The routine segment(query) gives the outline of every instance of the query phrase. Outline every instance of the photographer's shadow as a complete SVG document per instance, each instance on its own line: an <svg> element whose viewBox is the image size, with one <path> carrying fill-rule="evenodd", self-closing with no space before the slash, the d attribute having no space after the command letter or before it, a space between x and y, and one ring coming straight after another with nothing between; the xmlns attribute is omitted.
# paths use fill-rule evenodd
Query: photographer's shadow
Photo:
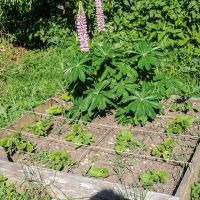
<svg viewBox="0 0 200 200"><path fill-rule="evenodd" d="M128 200L125 198L121 195L117 194L112 190L103 190L101 191L94 196L89 199L92 200Z"/></svg>

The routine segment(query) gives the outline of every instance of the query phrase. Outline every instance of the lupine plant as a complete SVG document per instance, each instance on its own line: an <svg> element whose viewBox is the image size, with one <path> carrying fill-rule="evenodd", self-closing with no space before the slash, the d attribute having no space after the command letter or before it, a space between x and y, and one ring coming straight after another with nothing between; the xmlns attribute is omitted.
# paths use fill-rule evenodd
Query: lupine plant
<svg viewBox="0 0 200 200"><path fill-rule="evenodd" d="M135 44L139 50L128 51L131 53L125 53L122 48L117 47L108 40L93 45L93 48L89 54L78 54L74 57L68 59L66 71L65 71L68 89L74 97L74 105L67 114L70 118L75 119L80 118L85 121L89 121L98 115L104 114L113 108L117 109L116 117L119 122L123 124L145 124L147 120L155 120L157 112L162 112L162 105L158 102L162 97L162 93L156 88L156 84L151 82L155 74L154 75L155 68L159 66L160 62L160 54L159 50L148 43L143 41Z"/></svg>
<svg viewBox="0 0 200 200"><path fill-rule="evenodd" d="M103 5L102 0L95 0L96 10L96 15L98 28L99 32L101 32L105 31L105 18L103 10Z"/></svg>
<svg viewBox="0 0 200 200"><path fill-rule="evenodd" d="M79 2L79 8L76 20L76 24L78 37L79 38L80 46L81 51L86 52L88 52L90 50L89 47L89 38L87 28L87 21L84 9L83 8L82 2Z"/></svg>

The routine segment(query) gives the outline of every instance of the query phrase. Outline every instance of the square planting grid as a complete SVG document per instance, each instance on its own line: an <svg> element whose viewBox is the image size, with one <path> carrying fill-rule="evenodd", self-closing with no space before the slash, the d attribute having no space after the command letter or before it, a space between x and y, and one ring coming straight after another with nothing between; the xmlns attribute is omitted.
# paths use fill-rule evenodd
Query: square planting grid
<svg viewBox="0 0 200 200"><path fill-rule="evenodd" d="M151 190L161 193L170 194L174 193L175 189L178 184L183 173L184 168L180 165L175 163L173 164L165 162L147 159L139 158L131 155L123 156L117 156L115 153L105 152L101 150L94 150L88 154L80 163L77 169L71 170L76 174L89 175L89 170L93 167L100 167L109 169L110 176L104 180L115 183L119 183L126 186L127 188L133 186L136 188L141 189L142 185L140 179L140 175L146 171L155 170L165 170L169 172L170 176L168 182L165 184L160 184L162 183L155 184Z"/></svg>
<svg viewBox="0 0 200 200"><path fill-rule="evenodd" d="M33 124L40 119L44 119L49 117L53 117L54 125L49 133L48 137L39 137L34 135L29 132L23 130L23 135L30 140L37 143L38 150L46 149L54 151L66 149L70 152L73 158L77 161L77 165L70 169L70 173L78 174L87 176L88 171L92 166L99 167L107 167L110 172L110 177L104 179L114 183L135 184L140 187L141 185L139 178L142 172L149 170L167 170L170 174L170 179L167 184L157 184L152 190L169 194L173 194L184 172L185 167L191 164L190 161L192 155L199 140L199 123L195 124L182 135L169 135L164 132L168 123L177 113L173 116L160 116L152 123L148 122L144 127L137 126L133 128L132 126L123 127L117 124L112 115L104 118L97 118L91 123L86 123L85 129L93 133L95 143L90 145L85 145L75 150L73 144L64 140L66 136L71 130L71 126L68 119L61 116L51 116L47 114L46 110L53 105L60 105L59 101L51 99L38 108L33 112L29 112L23 117L15 123L8 127L7 132L5 130L3 134L10 134L11 132L20 131L22 127ZM140 140L145 145L135 149L126 149L124 156L117 155L115 152L114 145L117 134L124 129L131 130L134 138ZM176 146L169 161L162 158L156 158L151 155L151 149L162 143L167 137L174 138ZM15 160L19 162L25 162L32 163L32 159L17 154ZM199 118L199 112L196 117ZM143 148L147 146L147 150Z"/></svg>

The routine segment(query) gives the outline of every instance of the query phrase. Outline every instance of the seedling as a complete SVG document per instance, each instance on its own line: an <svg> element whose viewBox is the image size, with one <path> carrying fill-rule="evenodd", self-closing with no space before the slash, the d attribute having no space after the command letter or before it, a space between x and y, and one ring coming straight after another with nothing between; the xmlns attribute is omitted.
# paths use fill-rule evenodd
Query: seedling
<svg viewBox="0 0 200 200"><path fill-rule="evenodd" d="M73 101L74 98L73 97L70 93L69 95L69 92L65 92L61 97L61 99L67 102L69 101Z"/></svg>
<svg viewBox="0 0 200 200"><path fill-rule="evenodd" d="M140 177L141 183L142 181L143 186L145 189L149 189L153 187L156 184L160 182L161 183L166 184L168 181L170 176L168 172L163 170L164 171L148 171L143 173Z"/></svg>
<svg viewBox="0 0 200 200"><path fill-rule="evenodd" d="M102 168L92 167L88 172L89 175L95 177L100 178L101 177L102 178L106 178L110 176L109 171L107 168Z"/></svg>
<svg viewBox="0 0 200 200"><path fill-rule="evenodd" d="M195 118L191 116L179 115L169 123L166 130L167 130L167 133L174 134L180 134L182 133L187 129L194 123L195 119Z"/></svg>
<svg viewBox="0 0 200 200"><path fill-rule="evenodd" d="M153 148L151 153L153 156L160 157L165 159L169 159L170 158L173 151L175 147L175 143L174 139L170 138L169 138L165 140L162 144L157 146L158 147Z"/></svg>
<svg viewBox="0 0 200 200"><path fill-rule="evenodd" d="M141 146L142 145L141 141L135 139L132 134L131 131L127 130L124 130L122 131L118 134L117 139L115 143L115 149L116 153L120 155L121 154L127 149L129 148L133 149Z"/></svg>
<svg viewBox="0 0 200 200"><path fill-rule="evenodd" d="M178 99L174 102L173 103L170 109L170 110L174 112L179 111L186 113L191 110L193 109L193 107L192 103L188 98L182 97Z"/></svg>
<svg viewBox="0 0 200 200"><path fill-rule="evenodd" d="M83 145L88 145L94 142L94 140L92 135L93 134L89 132L85 130L84 130L83 126L79 124L74 124L72 127L72 129L70 133L68 133L65 139L67 140L65 141L70 141L74 143L74 147L77 148L81 147Z"/></svg>
<svg viewBox="0 0 200 200"><path fill-rule="evenodd" d="M35 149L35 147L36 145L32 143L27 140L22 138L22 134L20 133L15 133L14 135L8 136L0 139L0 146L4 147L7 152L12 155L13 154L19 150L24 151L30 153L32 153Z"/></svg>
<svg viewBox="0 0 200 200"><path fill-rule="evenodd" d="M53 125L53 119L51 118L47 118L49 119L40 120L36 122L36 123L32 125L27 127L27 130L31 132L32 134L40 136L48 136L49 132L51 129Z"/></svg>
<svg viewBox="0 0 200 200"><path fill-rule="evenodd" d="M64 112L64 108L60 105L55 105L51 107L50 107L47 111L48 114L53 115L59 115L63 113Z"/></svg>
<svg viewBox="0 0 200 200"><path fill-rule="evenodd" d="M71 157L70 153L64 150L62 151L57 152L41 151L34 155L34 160L46 165L47 165L48 168L58 170L56 171L60 171L63 170L65 166L71 166L75 164L75 162Z"/></svg>

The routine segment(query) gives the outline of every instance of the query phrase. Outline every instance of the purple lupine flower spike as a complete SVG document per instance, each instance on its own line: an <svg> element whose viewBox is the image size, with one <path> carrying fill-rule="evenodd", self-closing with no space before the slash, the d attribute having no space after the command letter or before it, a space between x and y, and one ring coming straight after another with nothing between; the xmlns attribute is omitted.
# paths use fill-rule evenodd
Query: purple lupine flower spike
<svg viewBox="0 0 200 200"><path fill-rule="evenodd" d="M88 52L90 50L89 45L89 38L87 28L87 22L86 17L82 4L82 2L79 3L79 8L76 20L76 24L77 32L79 40L80 46L81 51L86 52Z"/></svg>
<svg viewBox="0 0 200 200"><path fill-rule="evenodd" d="M105 31L105 16L103 10L103 5L102 0L95 0L96 8L96 15L98 28L99 32L101 32Z"/></svg>

